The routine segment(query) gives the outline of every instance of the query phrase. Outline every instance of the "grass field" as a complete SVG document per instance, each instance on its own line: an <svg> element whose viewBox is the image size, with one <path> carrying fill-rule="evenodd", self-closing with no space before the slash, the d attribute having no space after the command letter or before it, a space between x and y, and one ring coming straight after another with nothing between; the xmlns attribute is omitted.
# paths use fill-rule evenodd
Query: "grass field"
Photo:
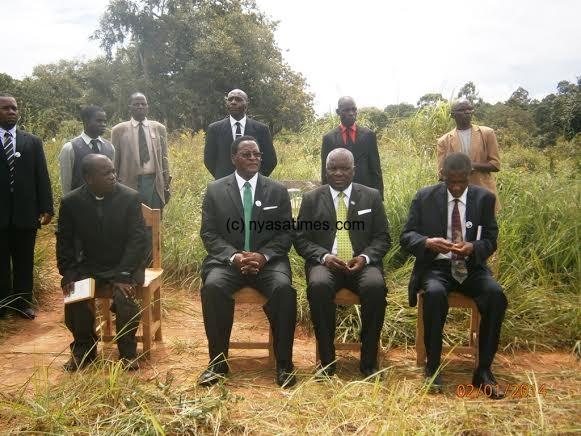
<svg viewBox="0 0 581 436"><path fill-rule="evenodd" d="M338 379L330 383L316 383L305 373L296 389L286 392L245 379L207 390L195 387L195 374L174 381L166 372L147 378L124 374L117 365L106 362L93 371L53 381L39 368L25 386L15 392L3 393L0 402L0 428L10 432L98 434L297 433L439 433L443 434L572 433L581 431L580 365L581 345L581 250L580 246L581 214L581 152L564 144L548 152L516 147L501 150L503 167L497 178L501 200L499 248L493 267L510 303L503 327L501 349L505 358L502 369L519 374L518 382L531 385L531 395L495 403L482 398L459 398L453 392L443 396L431 396L418 386L418 370L410 367L410 359L390 359L383 382ZM384 260L389 296L382 341L384 348L408 353L415 340L416 309L407 307L407 286L413 260L402 253L397 243L411 199L418 188L435 182L434 140L450 126L443 110L428 110L411 119L400 121L379 136L390 231L394 245ZM163 264L166 271L166 291L171 301L171 287L197 293L200 286L199 269L205 254L199 235L203 192L210 177L203 165L203 135L174 134L169 145L173 180L172 199L163 216ZM272 177L279 180L318 180L320 135L333 123L307 125L301 134L280 134L275 141L279 163ZM299 293L299 318L302 326L309 327L302 259L292 251L293 282ZM341 309L338 335L347 338L357 337L359 318L356 309ZM45 144L57 201L59 195L57 155L65 136ZM466 316L460 312L451 312L446 330L446 342L455 342L464 335ZM56 286L43 280L52 250L44 249L37 253L37 284L40 290ZM532 352L565 352L563 365L528 362ZM467 383L471 368L450 367L452 381ZM540 377L550 381L550 391L538 394ZM0 323L4 336L13 334L8 325ZM44 238L52 237L50 228L44 230Z"/></svg>

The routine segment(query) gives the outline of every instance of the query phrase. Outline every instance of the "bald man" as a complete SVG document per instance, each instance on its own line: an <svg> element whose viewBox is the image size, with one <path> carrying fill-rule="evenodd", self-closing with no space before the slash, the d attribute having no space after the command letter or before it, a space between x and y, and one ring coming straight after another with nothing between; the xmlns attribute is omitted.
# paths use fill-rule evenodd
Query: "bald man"
<svg viewBox="0 0 581 436"><path fill-rule="evenodd" d="M266 125L247 117L248 97L246 93L239 89L234 89L228 93L226 100L226 107L229 113L227 118L210 124L207 130L204 152L204 165L216 180L232 174L235 170L230 153L233 141L243 136L251 136L255 138L262 155L261 166L259 172L265 176L269 176L277 165L277 159L270 131Z"/></svg>
<svg viewBox="0 0 581 436"><path fill-rule="evenodd" d="M136 286L144 283L146 247L145 225L141 211L141 200L138 192L117 182L113 162L102 154L87 154L80 163L85 184L62 197L58 222L56 251L58 268L62 276L61 284L64 295L69 295L76 281L91 277L102 283L111 285L113 289L113 304L111 310L115 312L117 332L123 332L116 338L120 356L128 370L138 369L135 336L140 317L140 308L134 299ZM63 366L66 371L75 371L91 363L96 357L97 339L94 329L94 313L88 300L65 304L65 323L73 335L74 340L71 344L71 359Z"/></svg>
<svg viewBox="0 0 581 436"><path fill-rule="evenodd" d="M321 174L322 184L327 184L326 165L327 155L336 148L345 148L351 152L354 157L355 171L354 182L376 189L381 193L382 199L384 189L381 165L375 132L356 124L357 112L357 107L353 98L345 95L339 99L336 111L340 118L340 125L324 135L321 151Z"/></svg>
<svg viewBox="0 0 581 436"><path fill-rule="evenodd" d="M446 156L454 152L461 152L468 156L472 163L472 172L469 178L470 184L486 188L496 196L495 209L496 213L500 210L500 204L493 173L500 171L500 165L499 146L494 131L489 127L473 125L471 121L474 111L473 105L463 97L452 104L451 115L456 124L456 128L447 133L437 140L437 159L438 171L441 179L442 174L443 162Z"/></svg>

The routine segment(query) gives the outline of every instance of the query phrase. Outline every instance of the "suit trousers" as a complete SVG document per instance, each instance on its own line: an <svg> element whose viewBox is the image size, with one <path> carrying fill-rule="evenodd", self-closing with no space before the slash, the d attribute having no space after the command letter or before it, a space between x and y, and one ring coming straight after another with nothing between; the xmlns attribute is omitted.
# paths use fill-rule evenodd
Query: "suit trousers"
<svg viewBox="0 0 581 436"><path fill-rule="evenodd" d="M448 294L451 290L455 290L474 299L479 311L481 318L479 333L479 369L490 369L498 346L503 318L508 304L506 297L500 285L496 282L487 269L481 269L474 271L469 271L469 275L461 285L451 275L450 261L444 260L436 260L425 274L423 281L424 299L424 308L423 315L425 335L424 339L427 356L427 367L433 371L439 368L442 348L442 334L448 311Z"/></svg>
<svg viewBox="0 0 581 436"><path fill-rule="evenodd" d="M283 272L263 269L256 275L243 275L232 266L213 266L205 278L201 293L204 324L209 346L209 356L211 362L227 358L233 320L235 304L233 294L245 285L255 288L268 299L263 309L269 321L273 339L273 346L278 366L288 368L292 363L292 351L296 321L296 291L291 285L291 278Z"/></svg>
<svg viewBox="0 0 581 436"><path fill-rule="evenodd" d="M335 349L334 344L336 325L336 305L334 299L336 293L341 287L346 287L359 295L361 303L361 356L360 365L361 369L370 368L377 368L377 348L385 316L387 290L381 268L374 266L365 266L362 271L354 274L334 273L323 265L313 265L308 272L307 296L316 337L318 343L321 363L324 367L335 361Z"/></svg>
<svg viewBox="0 0 581 436"><path fill-rule="evenodd" d="M34 251L37 229L20 229L9 226L8 228L0 230L0 309L8 307L12 307L21 310L29 307L32 302Z"/></svg>
<svg viewBox="0 0 581 436"><path fill-rule="evenodd" d="M65 305L65 324L72 334L74 339L70 346L72 354L80 361L85 355L91 360L95 359L97 348L97 336L94 328L95 316L93 307L88 300ZM116 340L120 356L125 358L132 359L136 358L137 352L136 330L139 326L141 314L138 304L132 299L126 298L122 292L116 289L113 293L113 303L110 310L116 314Z"/></svg>

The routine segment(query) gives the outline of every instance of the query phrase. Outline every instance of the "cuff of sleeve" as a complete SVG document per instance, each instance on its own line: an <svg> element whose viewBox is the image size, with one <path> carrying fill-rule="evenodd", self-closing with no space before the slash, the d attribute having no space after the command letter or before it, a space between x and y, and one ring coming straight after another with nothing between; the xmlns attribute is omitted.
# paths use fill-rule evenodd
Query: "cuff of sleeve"
<svg viewBox="0 0 581 436"><path fill-rule="evenodd" d="M360 254L360 256L364 257L366 261L367 266L368 265L370 264L370 260L369 256L368 256L364 254Z"/></svg>
<svg viewBox="0 0 581 436"><path fill-rule="evenodd" d="M323 264L325 263L326 257L331 253L327 253L323 255L322 255L320 259L319 260L320 263Z"/></svg>

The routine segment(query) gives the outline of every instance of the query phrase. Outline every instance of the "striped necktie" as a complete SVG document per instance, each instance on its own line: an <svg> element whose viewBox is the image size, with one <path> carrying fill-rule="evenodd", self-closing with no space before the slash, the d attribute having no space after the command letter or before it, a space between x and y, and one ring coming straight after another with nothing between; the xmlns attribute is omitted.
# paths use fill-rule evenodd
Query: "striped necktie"
<svg viewBox="0 0 581 436"><path fill-rule="evenodd" d="M340 192L338 196L337 215L337 221L342 223L341 229L337 229L337 254L339 258L346 262L350 260L353 256L353 252L351 243L349 235L349 231L344 228L347 220L347 208L344 200L346 196L344 192Z"/></svg>
<svg viewBox="0 0 581 436"><path fill-rule="evenodd" d="M467 278L468 274L465 258L452 253L451 264L451 274L460 284ZM461 221L458 205L459 199L455 197L454 202L455 202L451 219L452 241L454 243L462 242L463 241Z"/></svg>
<svg viewBox="0 0 581 436"><path fill-rule="evenodd" d="M15 156L12 136L10 132L6 131L4 136L3 143L4 154L5 154L9 170L9 182L10 192L13 192L14 188L15 172Z"/></svg>

